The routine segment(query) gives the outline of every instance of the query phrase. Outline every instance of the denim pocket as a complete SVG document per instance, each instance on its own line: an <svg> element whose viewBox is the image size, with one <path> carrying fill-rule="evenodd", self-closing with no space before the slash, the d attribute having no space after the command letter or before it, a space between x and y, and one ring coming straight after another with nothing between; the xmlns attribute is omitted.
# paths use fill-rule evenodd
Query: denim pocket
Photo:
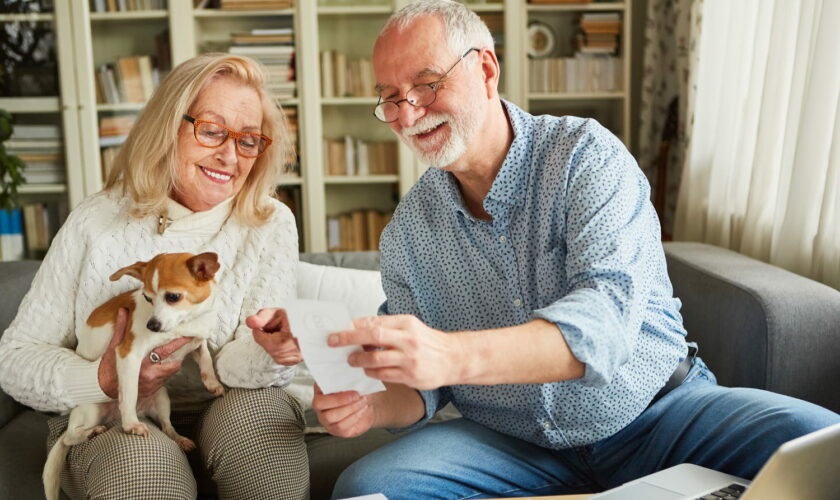
<svg viewBox="0 0 840 500"><path fill-rule="evenodd" d="M716 377L701 358L698 355L694 360L693 364L683 383L688 383L698 379L706 381L713 384L717 384Z"/></svg>

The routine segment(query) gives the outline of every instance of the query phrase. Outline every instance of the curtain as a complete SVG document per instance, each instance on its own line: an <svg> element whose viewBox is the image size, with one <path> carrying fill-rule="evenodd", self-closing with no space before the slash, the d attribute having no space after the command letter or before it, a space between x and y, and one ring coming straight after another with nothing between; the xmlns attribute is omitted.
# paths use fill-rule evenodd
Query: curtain
<svg viewBox="0 0 840 500"><path fill-rule="evenodd" d="M840 288L840 28L840 0L705 0L701 9L703 23L698 40L698 60L688 88L688 136L675 219L675 239L701 241L723 246Z"/></svg>
<svg viewBox="0 0 840 500"><path fill-rule="evenodd" d="M673 220L686 145L688 141L687 130L688 87L697 58L697 39L701 24L700 11L703 0L648 0L645 24L644 60L643 65L640 110L638 163L651 184L653 199L660 216L664 238L673 233ZM663 133L671 126L674 132L667 151L662 151ZM669 114L672 104L674 108L673 124L669 125Z"/></svg>

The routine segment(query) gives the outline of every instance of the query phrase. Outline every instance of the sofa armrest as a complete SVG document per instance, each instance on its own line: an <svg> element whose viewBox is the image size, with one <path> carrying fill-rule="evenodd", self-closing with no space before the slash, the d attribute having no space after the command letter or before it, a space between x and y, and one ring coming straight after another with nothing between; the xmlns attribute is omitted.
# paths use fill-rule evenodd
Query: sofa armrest
<svg viewBox="0 0 840 500"><path fill-rule="evenodd" d="M840 363L835 356L840 350L840 292L812 280L726 249L699 243L672 242L664 245L668 268L675 296L683 301L682 313L689 340L698 342L700 355L708 364L722 385L760 388L806 400L840 412L840 392L832 388L835 381L840 379Z"/></svg>
<svg viewBox="0 0 840 500"><path fill-rule="evenodd" d="M40 261L14 261L10 262L0 262L0 338L14 318L22 298L30 288L31 282L40 264ZM23 407L0 389L0 427L6 425Z"/></svg>

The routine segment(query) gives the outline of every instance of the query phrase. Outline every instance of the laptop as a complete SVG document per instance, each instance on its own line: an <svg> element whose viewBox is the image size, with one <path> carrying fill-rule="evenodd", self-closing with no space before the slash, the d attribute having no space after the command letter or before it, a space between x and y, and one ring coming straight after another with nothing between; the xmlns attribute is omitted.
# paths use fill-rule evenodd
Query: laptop
<svg viewBox="0 0 840 500"><path fill-rule="evenodd" d="M751 481L692 464L681 464L627 483L621 486L587 498L589 500L683 500L687 499L720 500L726 499L753 500L835 500L840 498L840 423L783 443Z"/></svg>

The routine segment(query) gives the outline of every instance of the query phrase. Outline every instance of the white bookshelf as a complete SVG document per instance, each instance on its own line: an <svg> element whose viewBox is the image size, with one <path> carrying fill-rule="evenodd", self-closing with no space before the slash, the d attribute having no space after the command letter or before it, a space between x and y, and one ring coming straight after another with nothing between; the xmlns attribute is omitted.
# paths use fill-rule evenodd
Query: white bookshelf
<svg viewBox="0 0 840 500"><path fill-rule="evenodd" d="M64 125L68 176L66 185L25 189L29 196L51 188L50 194L65 193L72 207L102 187L98 123L103 116L141 112L144 103L96 104L95 67L120 57L154 53L154 35L168 29L170 56L173 66L204 51L209 46L224 46L232 32L283 25L294 26L297 96L280 102L283 107L296 107L298 124L298 151L300 158L300 177L282 177L279 185L299 190L303 249L310 252L327 250L327 217L355 207L391 210L425 170L406 146L399 144L397 174L372 176L326 176L324 166L324 138L336 138L346 134L368 141L397 140L388 127L376 121L371 112L377 101L375 97L321 97L320 51L340 50L348 56L370 58L373 41L388 16L410 0L358 0L356 5L349 1L296 0L294 8L282 10L232 11L193 8L190 0L169 0L166 10L107 13L90 13L89 2L55 2L55 14L0 15L0 22L34 18L55 24L61 71L61 95L41 98L0 98L0 107L19 114L46 113L59 114ZM504 53L500 86L505 98L534 113L590 113L606 115L606 125L627 143L629 139L629 109L631 1L576 4L531 4L523 0L461 1L481 15L502 15ZM609 92L550 93L528 92L527 25L536 19L554 26L558 38L571 39L572 33L567 32L575 17L584 12L619 12L622 19L621 47L623 88Z"/></svg>

